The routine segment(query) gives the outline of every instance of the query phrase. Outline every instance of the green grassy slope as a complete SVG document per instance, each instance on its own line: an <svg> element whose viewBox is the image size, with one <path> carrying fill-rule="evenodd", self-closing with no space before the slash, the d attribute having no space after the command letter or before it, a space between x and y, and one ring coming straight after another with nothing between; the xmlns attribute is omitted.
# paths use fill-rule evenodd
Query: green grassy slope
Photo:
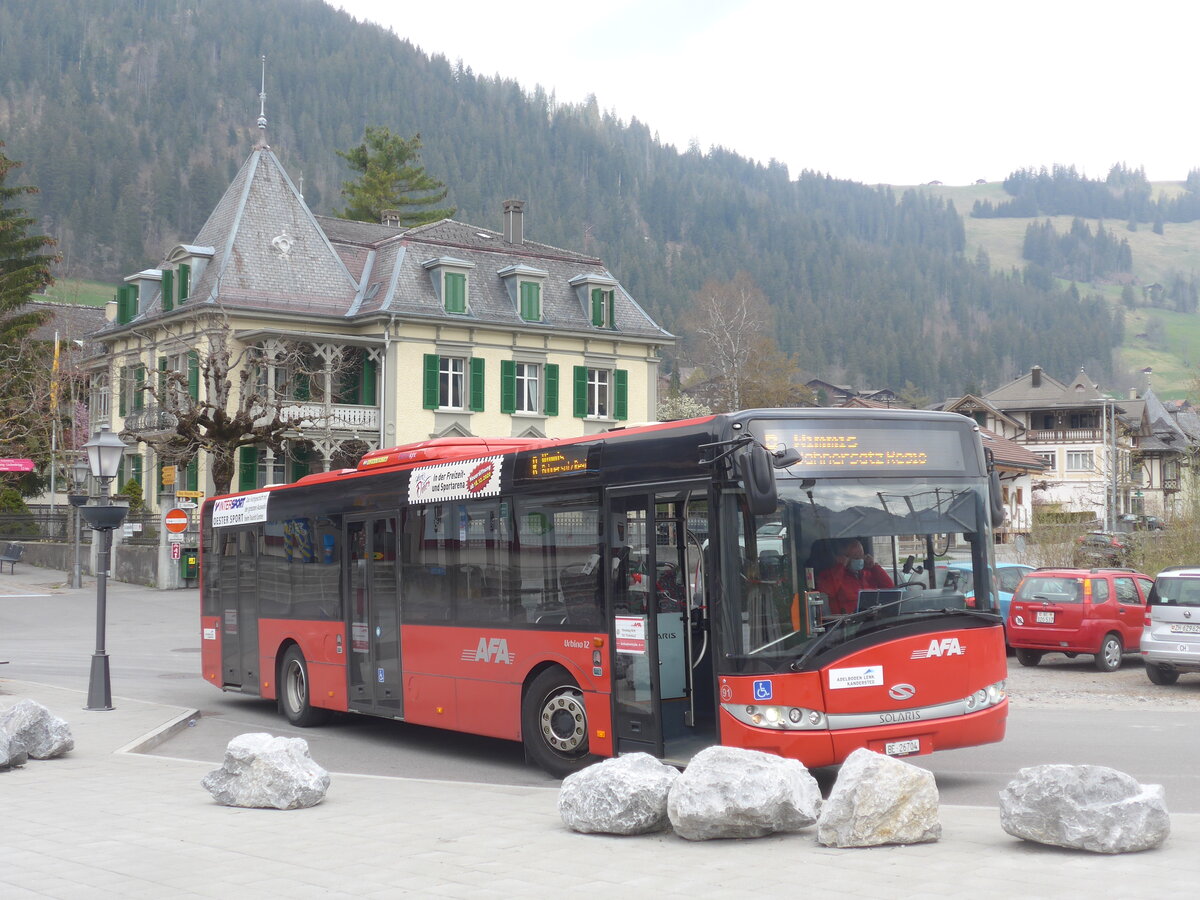
<svg viewBox="0 0 1200 900"><path fill-rule="evenodd" d="M1160 309L1139 308L1127 313L1125 342L1120 349L1122 366L1134 373L1148 366L1154 368L1153 386L1161 398L1180 398L1187 395L1191 381L1200 371L1200 315L1177 313ZM970 211L976 200L989 200L994 204L1010 199L999 182L958 187L926 184L915 189L952 201L964 219L966 234L966 254L971 258L983 247L995 271L1024 267L1021 250L1027 225L1034 220L1026 218L971 219ZM1200 272L1200 222L1180 224L1166 223L1162 236L1154 233L1150 223L1140 223L1136 232L1129 232L1124 221L1106 220L1103 225L1119 238L1128 239L1133 255L1135 287L1164 281L1172 270L1190 276ZM1080 290L1101 293L1115 303L1120 302L1121 284L1100 283L1080 286ZM1184 188L1180 182L1155 183L1155 195L1180 193ZM1060 233L1069 230L1073 216L1048 217ZM1099 221L1088 220L1094 231Z"/></svg>

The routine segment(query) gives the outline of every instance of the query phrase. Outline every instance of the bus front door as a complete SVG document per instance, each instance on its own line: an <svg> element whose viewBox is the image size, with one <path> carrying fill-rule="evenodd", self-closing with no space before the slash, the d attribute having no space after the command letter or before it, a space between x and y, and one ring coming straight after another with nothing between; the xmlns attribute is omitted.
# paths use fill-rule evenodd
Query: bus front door
<svg viewBox="0 0 1200 900"><path fill-rule="evenodd" d="M403 713L403 704L400 662L399 597L397 586L397 517L392 515L348 521L346 525L348 603L347 608L350 645L348 705L351 709L399 718Z"/></svg>
<svg viewBox="0 0 1200 900"><path fill-rule="evenodd" d="M689 612L688 520L688 491L663 491L610 496L608 530L610 546L609 593L613 640L616 753L647 752L661 758L686 760L695 750L712 743L710 715L697 716L693 637Z"/></svg>

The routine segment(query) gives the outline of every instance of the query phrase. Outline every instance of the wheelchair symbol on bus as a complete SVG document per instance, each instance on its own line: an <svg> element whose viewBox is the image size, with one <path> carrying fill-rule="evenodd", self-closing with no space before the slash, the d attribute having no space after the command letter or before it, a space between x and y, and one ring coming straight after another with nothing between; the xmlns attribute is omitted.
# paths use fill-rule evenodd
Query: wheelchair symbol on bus
<svg viewBox="0 0 1200 900"><path fill-rule="evenodd" d="M753 683L753 692L755 700L771 700L773 695L772 684L771 680L755 680Z"/></svg>

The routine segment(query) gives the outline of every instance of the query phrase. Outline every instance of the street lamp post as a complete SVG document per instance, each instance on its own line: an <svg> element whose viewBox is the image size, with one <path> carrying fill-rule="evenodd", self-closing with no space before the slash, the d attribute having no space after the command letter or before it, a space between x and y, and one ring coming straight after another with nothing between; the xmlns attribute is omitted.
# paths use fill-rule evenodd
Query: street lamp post
<svg viewBox="0 0 1200 900"><path fill-rule="evenodd" d="M82 576L81 543L82 517L81 508L87 503L88 499L86 488L86 480L90 470L88 463L83 457L77 457L70 467L74 491L67 496L71 507L75 510L72 572L70 583L71 588L79 588L83 587Z"/></svg>
<svg viewBox="0 0 1200 900"><path fill-rule="evenodd" d="M100 481L101 489L97 504L79 507L90 528L101 533L102 540L97 562L97 592L96 647L92 660L86 710L112 710L109 661L105 648L106 584L110 564L113 530L121 524L127 512L127 507L113 505L109 494L111 481L116 475L126 445L106 426L102 426L84 446L87 451L91 473Z"/></svg>

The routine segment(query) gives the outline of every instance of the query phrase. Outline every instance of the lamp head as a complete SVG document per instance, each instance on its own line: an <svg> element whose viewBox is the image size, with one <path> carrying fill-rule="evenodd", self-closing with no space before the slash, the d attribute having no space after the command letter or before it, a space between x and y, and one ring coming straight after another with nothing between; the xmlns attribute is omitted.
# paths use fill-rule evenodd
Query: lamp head
<svg viewBox="0 0 1200 900"><path fill-rule="evenodd" d="M106 425L102 425L88 442L84 446L87 451L92 475L107 482L116 476L126 444Z"/></svg>

